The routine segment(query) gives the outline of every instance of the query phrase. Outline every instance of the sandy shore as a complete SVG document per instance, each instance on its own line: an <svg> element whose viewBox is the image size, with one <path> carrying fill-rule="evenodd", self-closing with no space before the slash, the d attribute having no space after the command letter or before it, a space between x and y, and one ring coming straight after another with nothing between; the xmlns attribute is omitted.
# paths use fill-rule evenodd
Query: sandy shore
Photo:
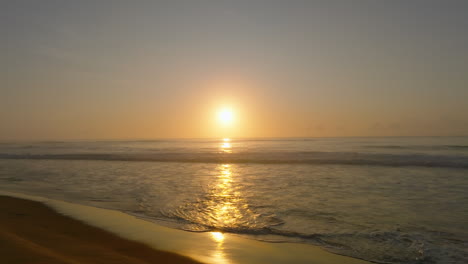
<svg viewBox="0 0 468 264"><path fill-rule="evenodd" d="M119 211L93 207L24 194L0 191L0 263L43 264L68 263L100 263L104 264L125 263L201 263L224 264L282 264L286 263L303 264L371 264L370 262L330 253L316 246L296 243L267 243L242 237L228 233L210 232L195 233L169 228L137 218Z"/></svg>
<svg viewBox="0 0 468 264"><path fill-rule="evenodd" d="M103 230L89 226L78 221L61 215L44 205L38 202L4 196L0 196L0 262L9 264L22 263L46 263L50 264L59 263L75 264L82 263L107 263L133 263L137 264L154 263L200 263L188 258L172 253L155 250L143 244L123 239Z"/></svg>

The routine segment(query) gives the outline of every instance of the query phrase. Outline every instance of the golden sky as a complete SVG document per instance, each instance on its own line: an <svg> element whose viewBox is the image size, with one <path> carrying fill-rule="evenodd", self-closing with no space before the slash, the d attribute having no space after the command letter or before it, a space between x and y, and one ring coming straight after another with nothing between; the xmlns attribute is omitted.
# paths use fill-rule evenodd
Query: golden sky
<svg viewBox="0 0 468 264"><path fill-rule="evenodd" d="M463 1L348 1L155 1L146 3L129 1L12 1L2 6L0 30L5 39L1 44L0 140L67 139L114 139L226 137L287 137L468 135L468 76L466 64L468 60L468 3ZM219 110L230 108L233 116L231 124L227 125L219 121Z"/></svg>

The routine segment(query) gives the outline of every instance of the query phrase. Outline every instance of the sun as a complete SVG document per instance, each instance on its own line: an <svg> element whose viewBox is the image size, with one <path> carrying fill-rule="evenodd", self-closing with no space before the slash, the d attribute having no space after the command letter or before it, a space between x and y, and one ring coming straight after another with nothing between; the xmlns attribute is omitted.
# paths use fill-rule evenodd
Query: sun
<svg viewBox="0 0 468 264"><path fill-rule="evenodd" d="M218 113L218 120L219 120L221 124L226 125L230 125L233 123L234 115L232 110L228 108L223 108L225 109L221 109Z"/></svg>

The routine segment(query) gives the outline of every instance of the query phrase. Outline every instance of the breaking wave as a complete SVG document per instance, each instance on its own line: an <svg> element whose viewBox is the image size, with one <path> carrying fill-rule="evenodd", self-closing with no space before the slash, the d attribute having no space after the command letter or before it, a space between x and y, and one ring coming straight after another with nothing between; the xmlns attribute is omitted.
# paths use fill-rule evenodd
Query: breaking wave
<svg viewBox="0 0 468 264"><path fill-rule="evenodd" d="M408 166L431 167L460 168L468 168L468 156L460 155L441 155L419 154L396 154L345 152L326 152L311 151L307 152L275 152L265 153L261 152L213 153L209 152L205 153L177 153L173 152L163 153L95 153L61 154L0 154L0 159L40 159L63 160L90 160L113 161L142 161L165 162L182 162L205 163L226 163L237 164L241 163L266 164L324 164L347 165L390 166Z"/></svg>

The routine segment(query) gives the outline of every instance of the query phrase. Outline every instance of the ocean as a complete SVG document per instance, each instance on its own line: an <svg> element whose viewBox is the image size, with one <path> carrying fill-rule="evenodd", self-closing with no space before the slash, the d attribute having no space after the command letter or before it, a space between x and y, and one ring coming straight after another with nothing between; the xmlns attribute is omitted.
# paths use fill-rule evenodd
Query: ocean
<svg viewBox="0 0 468 264"><path fill-rule="evenodd" d="M218 231L273 243L287 242L313 244L335 253L381 263L468 263L468 137L381 137L371 138L358 137L350 138L215 139L92 141L0 142L0 190L40 196L80 204L121 211L164 226L194 232Z"/></svg>

